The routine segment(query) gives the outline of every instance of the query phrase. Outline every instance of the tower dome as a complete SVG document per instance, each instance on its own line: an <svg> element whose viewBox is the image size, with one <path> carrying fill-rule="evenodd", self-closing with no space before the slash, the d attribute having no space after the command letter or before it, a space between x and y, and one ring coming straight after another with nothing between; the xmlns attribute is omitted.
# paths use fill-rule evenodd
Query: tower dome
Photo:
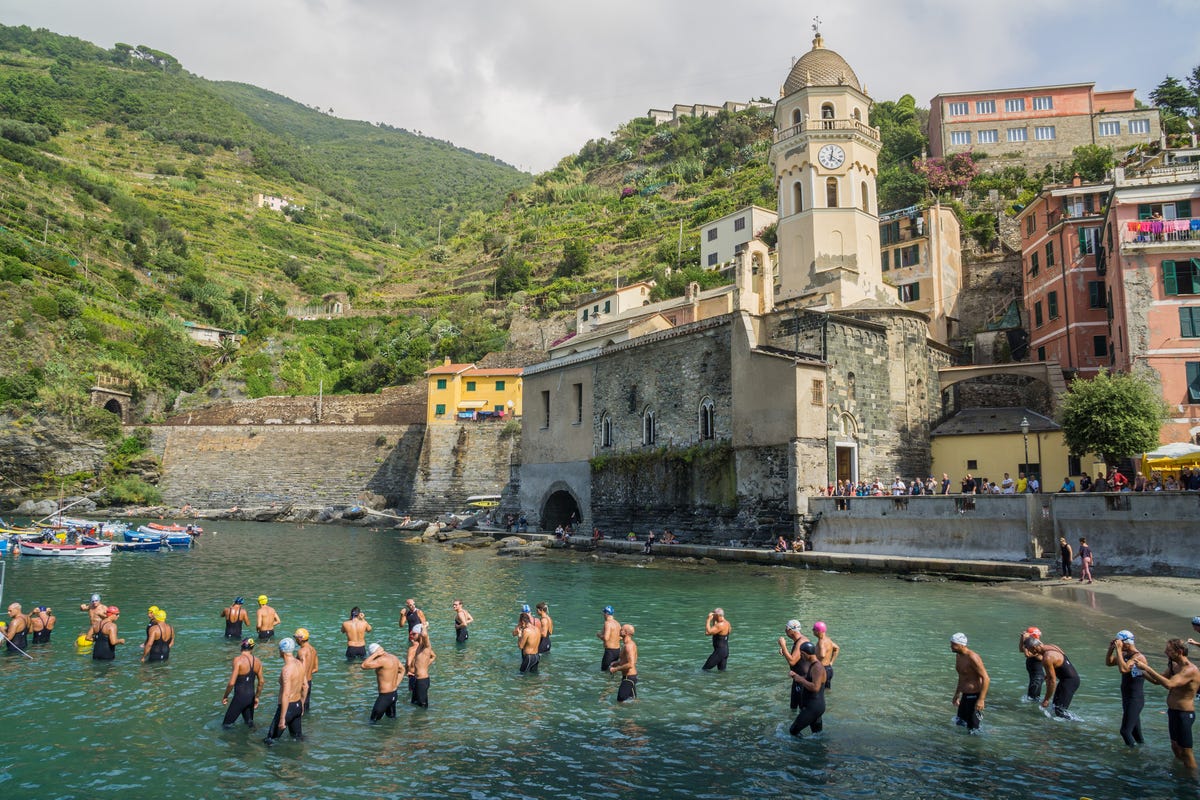
<svg viewBox="0 0 1200 800"><path fill-rule="evenodd" d="M813 48L794 64L784 84L783 95L785 96L810 86L848 86L861 92L862 88L854 71L841 55L825 47L821 35L817 34L813 40Z"/></svg>

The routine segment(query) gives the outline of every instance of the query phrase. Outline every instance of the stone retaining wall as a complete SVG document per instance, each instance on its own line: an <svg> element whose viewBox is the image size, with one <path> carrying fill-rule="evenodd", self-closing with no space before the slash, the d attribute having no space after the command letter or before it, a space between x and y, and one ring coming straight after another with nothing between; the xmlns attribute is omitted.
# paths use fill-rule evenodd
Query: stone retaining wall
<svg viewBox="0 0 1200 800"><path fill-rule="evenodd" d="M1099 573L1127 573L1200 577L1200 494L1191 492L1175 493L1056 494L1051 496L1051 508L1056 534L1066 538L1077 554L1080 536L1086 537L1095 554L1096 568ZM1050 555L1057 557L1057 547Z"/></svg>

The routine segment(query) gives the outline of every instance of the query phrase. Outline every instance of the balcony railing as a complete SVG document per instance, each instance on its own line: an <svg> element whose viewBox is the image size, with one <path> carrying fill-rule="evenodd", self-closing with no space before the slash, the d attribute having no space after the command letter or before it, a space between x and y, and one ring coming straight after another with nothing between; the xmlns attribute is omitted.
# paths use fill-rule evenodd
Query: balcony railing
<svg viewBox="0 0 1200 800"><path fill-rule="evenodd" d="M1129 221L1121 232L1121 244L1126 245L1135 247L1161 245L1175 245L1179 243L1195 243L1200 247L1200 218L1183 218L1179 219L1152 219Z"/></svg>
<svg viewBox="0 0 1200 800"><path fill-rule="evenodd" d="M776 132L774 142L780 142L805 132L816 131L850 131L859 133L877 142L880 137L879 130L857 119L840 119L812 118Z"/></svg>

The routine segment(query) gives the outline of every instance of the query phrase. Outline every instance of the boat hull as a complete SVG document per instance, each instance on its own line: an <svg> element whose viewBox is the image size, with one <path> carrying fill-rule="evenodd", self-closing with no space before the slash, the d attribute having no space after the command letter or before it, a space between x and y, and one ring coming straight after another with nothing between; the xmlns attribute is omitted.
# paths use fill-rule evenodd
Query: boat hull
<svg viewBox="0 0 1200 800"><path fill-rule="evenodd" d="M84 558L104 556L112 556L112 544L98 544L94 545L80 544L50 544L34 542L19 542L20 555L47 557L72 558Z"/></svg>
<svg viewBox="0 0 1200 800"><path fill-rule="evenodd" d="M153 529L146 526L139 526L136 531L125 531L124 536L125 542L144 543L152 542L159 545L164 541L173 547L177 546L188 547L192 545L192 538L188 533L168 532L163 530Z"/></svg>

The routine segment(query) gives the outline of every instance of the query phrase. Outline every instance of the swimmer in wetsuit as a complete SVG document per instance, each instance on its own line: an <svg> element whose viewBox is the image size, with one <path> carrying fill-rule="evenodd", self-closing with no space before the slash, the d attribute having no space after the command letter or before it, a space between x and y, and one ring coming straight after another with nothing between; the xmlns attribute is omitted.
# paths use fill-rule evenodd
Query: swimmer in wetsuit
<svg viewBox="0 0 1200 800"><path fill-rule="evenodd" d="M255 730L254 713L258 706L263 683L262 662L251 652L255 645L255 640L251 638L243 638L240 644L241 650L233 661L233 670L222 699L222 705L228 705L222 724L225 728L232 727L240 715L251 730ZM234 696L232 702L228 699L232 690Z"/></svg>
<svg viewBox="0 0 1200 800"><path fill-rule="evenodd" d="M1121 630L1110 644L1106 656L1106 666L1118 666L1121 674L1120 689L1122 705L1122 720L1119 732L1126 744L1131 747L1144 743L1140 722L1140 715L1145 705L1144 688L1147 673L1136 664L1136 659L1140 654L1136 647L1133 633L1127 630Z"/></svg>
<svg viewBox="0 0 1200 800"><path fill-rule="evenodd" d="M269 600L266 595L260 595L257 599L259 607L256 613L256 626L257 640L261 642L273 638L275 628L282 622L275 609L268 604Z"/></svg>
<svg viewBox="0 0 1200 800"><path fill-rule="evenodd" d="M352 661L358 658L366 658L367 652L365 641L365 634L374 630L367 621L358 606L351 609L349 620L342 622L341 629L347 638L347 648L345 653L347 661Z"/></svg>
<svg viewBox="0 0 1200 800"><path fill-rule="evenodd" d="M473 616L464 607L461 600L456 599L451 606L455 612L454 625L457 643L465 643L468 639L468 627L474 620Z"/></svg>
<svg viewBox="0 0 1200 800"><path fill-rule="evenodd" d="M981 721L981 715L985 708L986 695L990 686L990 678L979 655L967 648L968 640L964 633L955 633L951 638L951 650L956 656L956 668L958 679L952 703L957 707L956 725L966 725L969 731L979 730Z"/></svg>
<svg viewBox="0 0 1200 800"><path fill-rule="evenodd" d="M155 622L143 647L142 662L159 662L168 660L174 641L174 630L172 626L166 623L167 615L166 610L158 609L155 613Z"/></svg>
<svg viewBox="0 0 1200 800"><path fill-rule="evenodd" d="M417 607L414 599L410 598L405 601L405 607L401 612L399 625L407 627L410 634L418 623L423 626L423 629L427 629L427 620L422 610Z"/></svg>
<svg viewBox="0 0 1200 800"><path fill-rule="evenodd" d="M802 633L802 624L797 620L793 619L788 621L785 627L785 635L780 637L778 641L780 652L789 665L790 707L793 710L799 709L803 695L803 688L790 677L791 670L800 664L803 656L799 646L810 640Z"/></svg>
<svg viewBox="0 0 1200 800"><path fill-rule="evenodd" d="M360 667L365 670L374 670L376 674L378 694L370 715L370 720L373 724L384 716L396 718L396 707L399 678L402 666L398 657L389 653L379 643L372 643L368 648L368 655Z"/></svg>
<svg viewBox="0 0 1200 800"><path fill-rule="evenodd" d="M601 672L613 672L610 668L620 657L621 635L621 624L615 619L613 606L605 606L603 610L604 622L601 630L595 635L604 643L604 653L602 658L601 667Z"/></svg>
<svg viewBox="0 0 1200 800"><path fill-rule="evenodd" d="M1080 676L1062 649L1058 646L1045 644L1035 638L1027 641L1027 650L1041 656L1046 676L1046 685L1045 696L1041 704L1042 708L1048 708L1053 701L1053 712L1056 716L1068 719L1072 718L1068 710L1073 697L1080 685Z"/></svg>
<svg viewBox="0 0 1200 800"><path fill-rule="evenodd" d="M1018 650L1027 657L1025 664L1028 676L1027 698L1035 700L1039 698L1045 679L1045 674L1040 655L1030 650L1027 643L1032 639L1040 639L1041 635L1040 629L1031 626L1020 634L1019 639Z"/></svg>
<svg viewBox="0 0 1200 800"><path fill-rule="evenodd" d="M269 730L264 742L269 746L281 737L286 726L293 740L303 741L302 718L307 690L305 666L294 656L298 646L293 638L283 638L278 645L280 656L284 663L279 677L280 693L279 702Z"/></svg>
<svg viewBox="0 0 1200 800"><path fill-rule="evenodd" d="M94 643L92 655L93 660L114 660L116 646L125 644L125 639L118 637L117 622L120 612L118 606L106 606L106 617L88 636Z"/></svg>
<svg viewBox="0 0 1200 800"><path fill-rule="evenodd" d="M32 644L50 643L51 635L56 623L56 618L51 609L45 606L38 606L30 618L30 629L33 635Z"/></svg>
<svg viewBox="0 0 1200 800"><path fill-rule="evenodd" d="M9 619L6 636L6 650L11 653L20 653L28 648L28 634L30 626L29 617L23 614L21 604L13 603L8 606Z"/></svg>
<svg viewBox="0 0 1200 800"><path fill-rule="evenodd" d="M633 637L635 632L634 626L629 624L621 625L619 630L622 646L617 660L607 668L609 672L620 672L622 677L617 696L617 702L623 702L637 698L637 691L638 675L637 671L638 649Z"/></svg>
<svg viewBox="0 0 1200 800"><path fill-rule="evenodd" d="M224 637L241 640L243 636L242 625L249 622L248 615L243 605L244 599L240 596L235 598L231 606L223 609L219 615L226 620ZM156 610L152 606L151 615Z"/></svg>
<svg viewBox="0 0 1200 800"><path fill-rule="evenodd" d="M798 714L789 729L791 735L799 737L807 726L814 734L823 731L823 717L826 707L824 695L825 681L825 669L818 658L816 646L811 641L800 644L801 661L790 673L794 682L801 686L802 691Z"/></svg>
<svg viewBox="0 0 1200 800"><path fill-rule="evenodd" d="M1181 639L1172 639L1167 642L1164 654L1170 659L1166 674L1161 674L1152 669L1141 654L1136 658L1138 665L1145 671L1147 680L1168 690L1167 705L1168 731L1174 756L1194 777L1198 769L1193 750L1193 726L1195 718L1195 699L1200 690L1200 669L1188 659L1188 646Z"/></svg>
<svg viewBox="0 0 1200 800"><path fill-rule="evenodd" d="M705 634L712 637L713 651L707 659L702 668L707 671L715 667L720 671L725 671L729 652L728 647L728 639L731 629L731 625L725 617L722 608L717 608L708 614L705 625Z"/></svg>
<svg viewBox="0 0 1200 800"><path fill-rule="evenodd" d="M512 634L517 637L521 656L520 673L537 674L540 660L539 649L542 635L539 624L533 620L528 611L522 611L517 627Z"/></svg>
<svg viewBox="0 0 1200 800"><path fill-rule="evenodd" d="M539 646L539 654L545 654L550 652L551 648L551 638L553 631L553 621L548 612L548 604L545 602L539 602L535 607L542 636Z"/></svg>

